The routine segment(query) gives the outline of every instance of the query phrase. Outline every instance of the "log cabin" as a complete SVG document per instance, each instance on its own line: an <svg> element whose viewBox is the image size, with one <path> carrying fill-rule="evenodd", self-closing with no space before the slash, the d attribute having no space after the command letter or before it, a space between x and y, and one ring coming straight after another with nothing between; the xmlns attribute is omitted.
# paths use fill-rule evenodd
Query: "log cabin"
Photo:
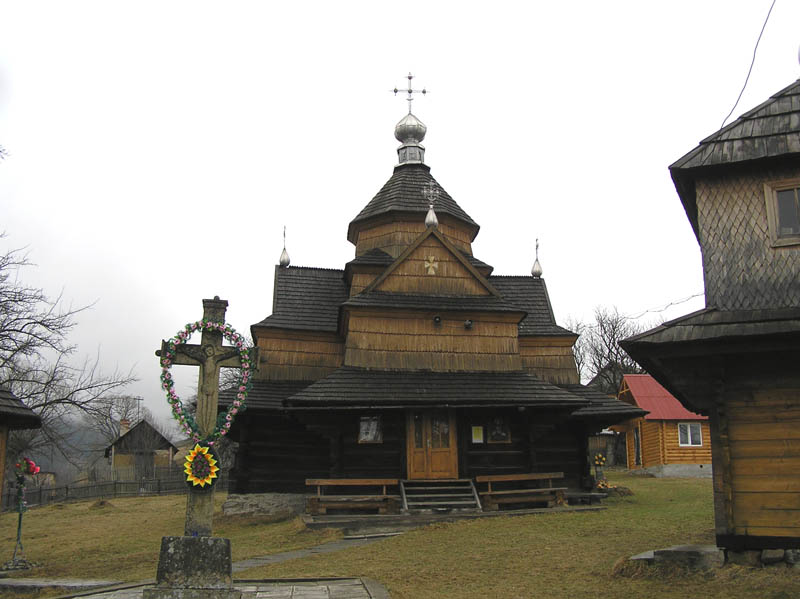
<svg viewBox="0 0 800 599"><path fill-rule="evenodd" d="M637 406L648 412L645 416L611 427L625 435L628 469L645 471L656 476L711 477L711 443L707 416L700 415L688 410L658 382L648 374L626 374L623 378L617 397L621 401Z"/></svg>
<svg viewBox="0 0 800 599"><path fill-rule="evenodd" d="M702 252L706 307L622 342L627 352L689 410L709 416L712 450L716 539L719 546L731 551L800 548L800 81L795 82L701 142L698 146L669 167L672 179Z"/></svg>
<svg viewBox="0 0 800 599"><path fill-rule="evenodd" d="M424 160L425 125L410 112L396 126L399 162L387 182L348 225L347 238L355 248L354 257L341 270L290 266L285 247L275 271L272 313L250 329L261 356L246 411L237 418L231 433L238 446L230 484L230 493L306 492L308 479L431 481L465 481L471 485L478 476L555 473L566 489L591 488L586 438L610 425L644 413L639 409L581 385L571 347L578 336L556 324L538 257L529 276L494 276L492 267L472 254L479 226L432 176ZM221 393L223 407L233 395Z"/></svg>

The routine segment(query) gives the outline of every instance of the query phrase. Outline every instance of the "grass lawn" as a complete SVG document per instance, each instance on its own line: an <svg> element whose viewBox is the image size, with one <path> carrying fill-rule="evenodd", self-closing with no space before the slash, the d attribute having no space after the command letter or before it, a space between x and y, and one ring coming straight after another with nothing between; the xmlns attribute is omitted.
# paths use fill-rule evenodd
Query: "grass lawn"
<svg viewBox="0 0 800 599"><path fill-rule="evenodd" d="M285 562L240 573L241 578L313 576L367 576L385 583L394 599L458 598L561 598L606 597L655 598L735 598L791 599L800 596L800 569L753 570L731 566L707 575L676 572L624 577L611 574L616 561L644 550L688 543L713 543L711 480L652 479L608 472L612 483L632 488L634 495L606 500L604 511L490 518L429 526L364 547ZM44 564L26 576L86 576L134 580L154 577L161 536L182 533L184 497L112 499L113 507L93 508L91 502L29 510L25 516L24 538L28 558ZM216 518L215 534L232 538L234 559L310 546L335 538L335 533L307 532L300 521L269 522L262 518ZM16 522L15 513L0 515L0 561L6 561L13 550Z"/></svg>
<svg viewBox="0 0 800 599"><path fill-rule="evenodd" d="M23 517L23 541L26 557L41 566L17 576L91 578L133 581L155 578L161 536L183 534L186 497L174 496L111 499L102 507L94 501L61 504L28 510ZM233 560L313 546L340 537L336 531L309 531L299 519L276 522L264 517L223 517L220 510L226 495L218 492L215 497L216 511L214 525L214 534L232 539ZM11 558L16 538L17 513L8 512L0 515L0 564Z"/></svg>

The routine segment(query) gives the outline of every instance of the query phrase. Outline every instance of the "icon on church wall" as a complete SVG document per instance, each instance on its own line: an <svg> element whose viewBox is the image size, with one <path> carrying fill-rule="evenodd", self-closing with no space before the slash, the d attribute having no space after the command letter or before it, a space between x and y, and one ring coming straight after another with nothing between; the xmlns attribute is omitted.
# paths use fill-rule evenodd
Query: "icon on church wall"
<svg viewBox="0 0 800 599"><path fill-rule="evenodd" d="M382 443L382 429L380 416L361 416L360 421L358 443Z"/></svg>
<svg viewBox="0 0 800 599"><path fill-rule="evenodd" d="M495 416L491 422L488 431L488 443L510 443L511 441L510 427L506 419L501 416Z"/></svg>

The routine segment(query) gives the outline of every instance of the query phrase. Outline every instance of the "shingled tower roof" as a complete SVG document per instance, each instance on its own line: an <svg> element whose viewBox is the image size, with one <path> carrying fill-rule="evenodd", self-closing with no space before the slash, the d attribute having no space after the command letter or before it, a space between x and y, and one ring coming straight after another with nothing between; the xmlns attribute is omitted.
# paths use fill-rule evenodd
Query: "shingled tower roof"
<svg viewBox="0 0 800 599"><path fill-rule="evenodd" d="M800 151L800 79L775 94L762 104L745 113L736 120L700 142L697 147L670 166L670 172L695 234L698 230L695 182L698 172L729 167L739 168L744 163L768 159L796 158Z"/></svg>
<svg viewBox="0 0 800 599"><path fill-rule="evenodd" d="M418 213L422 222L429 208L429 202L424 192L433 185L438 191L435 207L436 214L440 216L445 214L453 217L473 228L472 240L478 234L479 226L453 199L430 174L430 167L422 163L396 165L393 175L373 198L350 223L348 230L348 240L352 243L356 244L356 233L360 224L373 218L391 213Z"/></svg>

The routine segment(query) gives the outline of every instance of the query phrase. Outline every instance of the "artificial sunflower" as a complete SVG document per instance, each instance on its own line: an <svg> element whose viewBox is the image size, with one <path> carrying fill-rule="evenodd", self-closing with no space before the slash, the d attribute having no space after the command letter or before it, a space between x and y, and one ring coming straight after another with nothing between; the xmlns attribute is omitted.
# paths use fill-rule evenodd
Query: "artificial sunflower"
<svg viewBox="0 0 800 599"><path fill-rule="evenodd" d="M219 469L217 460L213 450L209 447L196 444L187 456L184 464L187 483L191 483L193 487L198 487L203 488L207 485L213 485L217 476Z"/></svg>

